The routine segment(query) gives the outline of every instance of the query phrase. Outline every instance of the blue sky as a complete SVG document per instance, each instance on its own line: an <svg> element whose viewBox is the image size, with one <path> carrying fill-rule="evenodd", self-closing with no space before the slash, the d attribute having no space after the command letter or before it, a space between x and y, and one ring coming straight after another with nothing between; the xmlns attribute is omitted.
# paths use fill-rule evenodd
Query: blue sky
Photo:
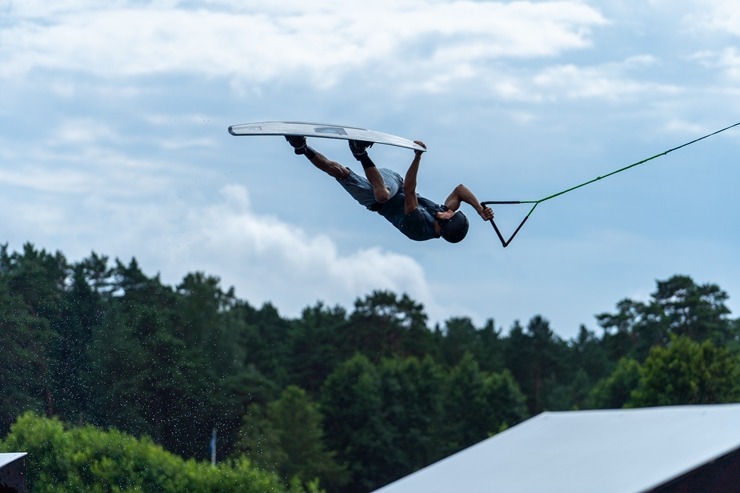
<svg viewBox="0 0 740 493"><path fill-rule="evenodd" d="M27 241L79 261L93 251L126 261L136 257L145 272L175 286L187 272L201 271L220 277L224 288L234 286L239 297L257 305L269 300L288 318L319 301L346 306L377 288L405 292L424 305L432 323L454 316L470 316L479 325L491 317L500 329L542 314L561 337L573 337L582 323L596 331L595 314L612 311L620 298L647 299L658 280L685 273L699 283L716 283L729 293L734 317L740 310L740 213L736 192L740 179L740 130L734 129L540 205L509 248L502 249L490 225L474 216L469 237L459 245L409 241L380 217L362 210L337 184L294 154L279 137L230 137L228 125L263 120L305 120L359 126L421 140L428 145L418 180L421 193L440 203L457 183L464 183L482 200L537 200L740 121L740 11L733 0L495 2L442 0L296 1L23 1L0 1L0 240L16 251ZM376 145L371 151L375 162L403 173L413 157L410 150ZM311 143L333 159L359 169L343 142L323 140ZM525 206L496 207L497 224L510 233L529 209Z"/></svg>

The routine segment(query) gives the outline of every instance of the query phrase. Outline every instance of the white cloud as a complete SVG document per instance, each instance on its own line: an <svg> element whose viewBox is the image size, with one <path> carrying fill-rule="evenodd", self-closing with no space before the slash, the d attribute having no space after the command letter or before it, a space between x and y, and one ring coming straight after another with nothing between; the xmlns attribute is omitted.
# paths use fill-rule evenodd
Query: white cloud
<svg viewBox="0 0 740 493"><path fill-rule="evenodd" d="M679 85L658 83L632 76L634 72L658 63L653 57L645 55L628 57L624 61L590 66L581 66L573 64L566 64L549 66L531 74L518 75L490 73L486 74L491 90L505 100L534 102L591 99L618 101L647 94L675 95L683 91Z"/></svg>
<svg viewBox="0 0 740 493"><path fill-rule="evenodd" d="M740 11L736 0L696 0L696 11L687 16L687 22L695 23L704 29L710 31L717 31L726 33L740 37Z"/></svg>
<svg viewBox="0 0 740 493"><path fill-rule="evenodd" d="M729 82L736 82L740 81L740 51L734 47L729 47L719 51L705 51L694 54L691 59L696 61L705 67L712 69L718 69Z"/></svg>
<svg viewBox="0 0 740 493"><path fill-rule="evenodd" d="M39 191L62 193L74 193L83 191L89 189L90 181L88 175L74 170L51 170L39 167L27 166L25 167L12 169L0 169L0 184L16 187L28 188Z"/></svg>
<svg viewBox="0 0 740 493"><path fill-rule="evenodd" d="M469 66L504 57L542 57L589 46L589 29L607 23L597 11L580 2L567 1L538 3L522 2L507 3L458 1L450 2L388 1L349 5L337 1L301 2L274 2L246 7L212 3L212 9L187 10L177 7L177 2L156 2L144 8L125 2L109 3L105 8L67 2L45 14L38 4L12 8L10 25L0 31L0 55L5 61L0 69L0 78L22 77L34 68L88 73L101 78L176 73L235 78L249 85L298 79L322 87L330 86L342 77L370 65L388 73L421 71L420 76L431 77L442 72L457 77L469 77Z"/></svg>
<svg viewBox="0 0 740 493"><path fill-rule="evenodd" d="M80 145L103 141L108 141L116 138L116 133L108 126L92 119L86 118L84 119L76 118L64 120L54 133L53 138L54 142L63 144Z"/></svg>
<svg viewBox="0 0 740 493"><path fill-rule="evenodd" d="M696 136L705 134L711 130L706 127L689 121L673 119L666 122L663 129L670 133L677 133Z"/></svg>
<svg viewBox="0 0 740 493"><path fill-rule="evenodd" d="M716 64L731 81L740 82L740 52L736 47L727 48L717 55Z"/></svg>
<svg viewBox="0 0 740 493"><path fill-rule="evenodd" d="M170 258L167 248L161 250L157 265L169 265L169 271L201 270L219 275L225 284L235 286L240 296L253 302L270 301L296 314L303 308L320 300L349 305L357 298L375 289L387 289L398 293L405 292L425 303L434 304L422 267L412 258L375 247L347 253L340 252L335 242L325 235L313 235L292 224L285 223L272 216L260 216L252 212L247 190L238 184L222 187L220 201L204 207L192 207L179 218L172 218L174 222L183 224L182 230L172 231L173 237L168 242L178 252ZM230 270L223 272L223 266L230 266Z"/></svg>
<svg viewBox="0 0 740 493"><path fill-rule="evenodd" d="M565 65L547 68L534 78L534 87L545 92L564 96L569 99L579 99L602 98L616 100L648 90L653 85L627 79L617 74L612 74L607 70L596 68L584 68L573 65Z"/></svg>
<svg viewBox="0 0 740 493"><path fill-rule="evenodd" d="M205 176L210 172L179 161L171 161L149 157L137 157L133 154L116 150L117 145L141 145L141 137L122 134L120 130L91 118L64 118L55 126L50 126L31 139L20 144L11 140L1 141L3 161L7 164L0 169L0 183L26 194L26 199L31 202L40 191L42 200L61 200L58 196L73 194L103 202L127 199L139 200L143 197L155 198L179 181L192 179L194 175ZM209 139L192 139L191 145L187 146L187 139L180 140L159 138L152 144L166 148L181 149L196 146L211 146Z"/></svg>

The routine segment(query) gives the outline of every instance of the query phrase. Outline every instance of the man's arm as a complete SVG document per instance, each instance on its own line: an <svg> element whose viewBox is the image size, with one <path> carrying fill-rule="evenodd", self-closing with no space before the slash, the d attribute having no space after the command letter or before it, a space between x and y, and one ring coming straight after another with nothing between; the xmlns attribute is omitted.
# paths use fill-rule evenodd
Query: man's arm
<svg viewBox="0 0 740 493"><path fill-rule="evenodd" d="M405 196L404 209L404 213L407 215L418 208L418 200L416 192L417 180L417 176L421 158L423 151L414 151L415 153L414 158L408 170L404 179L404 192ZM420 141L415 141L415 143L425 148L426 150L426 145Z"/></svg>
<svg viewBox="0 0 740 493"><path fill-rule="evenodd" d="M444 205L449 209L453 211L458 210L462 202L464 202L472 206L483 220L489 220L493 218L493 211L488 207L483 207L473 193L464 185L460 184L451 193L446 200Z"/></svg>

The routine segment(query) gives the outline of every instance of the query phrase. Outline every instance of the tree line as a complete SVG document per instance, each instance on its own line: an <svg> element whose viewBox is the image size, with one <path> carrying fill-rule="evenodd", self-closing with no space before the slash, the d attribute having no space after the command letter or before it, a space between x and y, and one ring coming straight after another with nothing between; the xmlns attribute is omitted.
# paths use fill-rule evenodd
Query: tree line
<svg viewBox="0 0 740 493"><path fill-rule="evenodd" d="M315 478L326 491L342 493L368 492L544 411L740 401L740 319L733 319L726 305L728 295L715 284L698 284L683 274L658 282L648 301L620 300L613 313L597 314L598 332L581 325L576 337L567 341L556 334L545 317L536 314L525 324L516 321L506 332L489 319L480 327L464 315L430 327L423 306L406 295L379 290L355 301L351 310L318 302L293 319L284 318L270 302L257 308L221 286L218 278L199 272L187 274L177 286L166 286L157 275L148 277L133 259L127 263L94 253L79 262L68 262L61 252L48 252L27 243L19 253L0 245L0 387L0 436L17 437L11 427L28 411L71 427L99 427L143 438L186 460L205 460L212 429L218 430L218 456L235 462L247 459L251 467L276 476L287 489L296 483L315 489Z"/></svg>

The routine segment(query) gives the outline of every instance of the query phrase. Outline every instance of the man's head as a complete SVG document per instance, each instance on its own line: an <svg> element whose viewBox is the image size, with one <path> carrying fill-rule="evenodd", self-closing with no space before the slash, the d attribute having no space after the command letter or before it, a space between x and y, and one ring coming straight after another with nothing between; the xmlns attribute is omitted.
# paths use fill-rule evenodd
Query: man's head
<svg viewBox="0 0 740 493"><path fill-rule="evenodd" d="M451 243L456 243L462 241L465 237L469 228L469 224L465 215L461 211L457 211L448 219L438 219L441 228L440 233L441 237Z"/></svg>

